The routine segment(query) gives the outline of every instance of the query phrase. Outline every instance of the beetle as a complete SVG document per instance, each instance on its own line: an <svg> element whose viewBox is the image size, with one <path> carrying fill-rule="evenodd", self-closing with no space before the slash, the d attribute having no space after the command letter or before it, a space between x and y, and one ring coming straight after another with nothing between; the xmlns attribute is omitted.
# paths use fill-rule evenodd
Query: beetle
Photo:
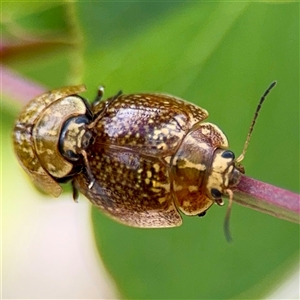
<svg viewBox="0 0 300 300"><path fill-rule="evenodd" d="M22 111L15 124L13 138L15 152L21 165L37 187L46 193L58 197L62 191L61 183L71 180L73 188L73 199L77 199L78 191L84 195L98 208L117 221L133 227L153 228L178 226L182 224L181 213L191 216L203 216L213 203L223 205L222 196L227 195L232 203L233 192L245 170L241 163L246 151L257 115L266 96L277 82L273 82L263 95L256 111L242 154L236 159L234 153L230 150L226 136L219 127L206 121L208 114L206 110L172 95L156 93L125 94L121 92L103 101L104 87L99 87L97 97L91 105L82 97L78 95L86 90L84 85L65 87L47 92L32 100Z"/></svg>

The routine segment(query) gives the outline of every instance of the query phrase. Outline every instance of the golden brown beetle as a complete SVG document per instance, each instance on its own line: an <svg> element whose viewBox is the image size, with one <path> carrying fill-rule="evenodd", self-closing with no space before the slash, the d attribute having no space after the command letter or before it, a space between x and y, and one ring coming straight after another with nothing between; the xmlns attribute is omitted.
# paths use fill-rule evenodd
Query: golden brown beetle
<svg viewBox="0 0 300 300"><path fill-rule="evenodd" d="M178 226L183 222L178 210L185 214L203 216L208 208L214 203L222 204L222 195L227 194L231 201L233 196L232 190L238 183L244 168L238 163L243 159L258 112L265 97L275 84L274 82L263 96L256 112L242 155L236 161L234 154L228 148L228 142L223 132L215 125L204 121L208 116L207 111L176 97L164 94L138 94L124 95L120 93L102 102L103 88L99 89L97 98L91 106L81 97L76 94L86 91L84 86L67 87L45 93L31 101L19 116L14 129L14 147L20 163L38 187L47 193L58 197L62 190L59 183L72 179L74 191L78 190L83 194L96 206L119 222L136 227L169 227Z"/></svg>

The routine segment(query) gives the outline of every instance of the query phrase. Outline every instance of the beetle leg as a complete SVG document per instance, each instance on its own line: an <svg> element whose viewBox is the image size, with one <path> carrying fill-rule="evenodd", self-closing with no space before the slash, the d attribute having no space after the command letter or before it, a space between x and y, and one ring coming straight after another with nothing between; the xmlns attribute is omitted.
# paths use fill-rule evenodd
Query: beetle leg
<svg viewBox="0 0 300 300"><path fill-rule="evenodd" d="M119 96L123 94L123 91L122 90L118 91L118 93L116 95L112 97L113 99L114 100L118 98Z"/></svg>
<svg viewBox="0 0 300 300"><path fill-rule="evenodd" d="M224 202L222 198L218 199L215 199L216 204L220 206L223 206L224 204Z"/></svg>
<svg viewBox="0 0 300 300"><path fill-rule="evenodd" d="M107 101L104 108L96 117L88 126L87 124L87 128L91 129L92 128L96 125L106 112L108 106L115 100L123 93L121 89L118 93ZM94 106L98 104L103 94L99 96L100 97L100 98L98 98L98 95L95 100L92 105ZM100 86L98 90L98 94L99 95L101 86ZM104 87L103 90L104 92Z"/></svg>
<svg viewBox="0 0 300 300"><path fill-rule="evenodd" d="M79 194L78 190L75 186L75 182L73 179L71 183L72 187L72 191L73 199L77 204L78 202Z"/></svg>
<svg viewBox="0 0 300 300"><path fill-rule="evenodd" d="M206 215L206 211L204 211L200 213L196 216L200 217L204 217Z"/></svg>
<svg viewBox="0 0 300 300"><path fill-rule="evenodd" d="M93 102L92 101L92 106L96 106L102 99L104 94L104 86L99 86L98 89L97 94ZM121 89L116 95L112 97L112 100L115 100L117 98L123 93Z"/></svg>
<svg viewBox="0 0 300 300"><path fill-rule="evenodd" d="M94 106L98 104L102 99L104 94L104 86L99 86L98 89L97 94L93 102L92 101L92 106Z"/></svg>
<svg viewBox="0 0 300 300"><path fill-rule="evenodd" d="M95 182L95 179L92 173L90 168L89 163L87 156L87 154L85 150L82 150L81 153L84 159L85 167L88 177L88 178L90 182L88 186L88 187L90 190L93 186Z"/></svg>

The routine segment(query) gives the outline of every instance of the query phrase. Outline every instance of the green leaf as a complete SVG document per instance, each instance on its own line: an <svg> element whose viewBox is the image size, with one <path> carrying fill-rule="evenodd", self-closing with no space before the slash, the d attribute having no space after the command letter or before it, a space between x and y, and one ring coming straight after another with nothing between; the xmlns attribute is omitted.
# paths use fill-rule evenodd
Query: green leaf
<svg viewBox="0 0 300 300"><path fill-rule="evenodd" d="M120 3L79 3L78 8L79 18L86 40L85 61L85 78L90 90L101 83L107 86L107 95L111 95L121 89L126 93L142 91L162 91L182 97L207 109L211 115L210 121L215 121L227 134L232 144L240 151L245 140L253 113L262 93L274 79L278 80L278 85L265 104L257 125L244 163L246 168L253 177L296 190L298 186L299 174L297 165L299 133L297 107L299 86L298 69L299 65L298 50L299 17L298 4L220 3L187 2L183 3ZM221 228L226 211L214 206L203 219L185 217L183 226L175 229L148 230L127 228L108 219L94 208L93 213L95 236L100 254L126 299L224 299L236 297L243 292L244 297L253 298L262 297L272 286L272 282L268 282L258 290L250 289L272 273L299 250L299 226L248 210L234 205L232 215L231 225L234 242L227 245Z"/></svg>
<svg viewBox="0 0 300 300"><path fill-rule="evenodd" d="M96 85L105 84L108 97L121 89L126 93L145 91L161 91L177 95L208 109L212 118L208 120L218 124L226 133L237 154L241 151L256 106L263 92L274 79L278 80L278 85L265 103L244 162L248 175L284 187L297 191L299 176L299 131L298 120L299 64L298 49L299 17L298 4L240 3L205 3L201 2L169 3L122 2L102 3L79 3L77 11L85 38L85 79L92 99ZM126 298L179 299L224 299L236 297L241 294L249 298L261 297L272 288L272 282L265 279L299 250L299 226L233 205L231 225L234 242L229 245L224 239L222 225L226 211L214 206L203 219L184 217L184 224L181 228L151 230L127 228L108 219L97 210L93 209L93 221L96 241L102 258ZM258 289L252 289L263 280L267 283Z"/></svg>
<svg viewBox="0 0 300 300"><path fill-rule="evenodd" d="M263 92L274 79L279 83L265 103L258 121L244 162L246 175L299 193L299 3L205 2L88 2L82 1L74 3L50 4L31 4L3 3L3 8L9 8L11 21L42 41L43 47L24 47L25 53L5 52L3 62L25 75L51 87L57 87L70 83L87 85L89 98L93 100L98 84L105 84L107 97L122 89L125 93L149 91L174 94L207 109L210 114L209 121L218 125L227 135L232 149L238 156L241 152L255 108ZM204 218L184 217L184 223L181 227L172 229L138 229L125 227L109 219L96 209L91 210L95 239L100 255L124 297L128 299L196 299L261 298L272 289L278 286L297 260L299 249L299 226L237 205L233 205L231 226L234 243L228 244L225 240L222 228L226 209L212 207ZM17 35L10 27L11 23L2 22L4 37L16 41L28 42L28 36ZM4 111L2 132L10 132L12 124L11 112ZM2 153L7 157L12 156L5 144L9 144L7 133ZM15 187L15 182L6 177L4 185ZM8 158L4 166L11 165ZM41 28L35 28L38 20Z"/></svg>

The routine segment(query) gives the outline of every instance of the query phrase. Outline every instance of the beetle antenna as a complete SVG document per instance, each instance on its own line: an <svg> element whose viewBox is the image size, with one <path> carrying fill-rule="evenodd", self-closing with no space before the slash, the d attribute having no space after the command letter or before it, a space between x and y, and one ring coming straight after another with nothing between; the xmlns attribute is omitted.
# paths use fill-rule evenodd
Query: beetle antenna
<svg viewBox="0 0 300 300"><path fill-rule="evenodd" d="M233 194L232 190L228 189L226 191L227 195L228 193L229 199L229 200L226 212L224 223L224 231L227 242L232 242L232 239L230 231L230 225L229 227L230 221L231 212L233 200Z"/></svg>
<svg viewBox="0 0 300 300"><path fill-rule="evenodd" d="M241 154L236 160L236 162L240 162L243 160L249 144L250 140L258 115L263 103L266 98L266 97L277 83L277 81L275 81L271 83L271 84L268 88L264 93L261 98L259 103L257 107L251 124L244 147Z"/></svg>

